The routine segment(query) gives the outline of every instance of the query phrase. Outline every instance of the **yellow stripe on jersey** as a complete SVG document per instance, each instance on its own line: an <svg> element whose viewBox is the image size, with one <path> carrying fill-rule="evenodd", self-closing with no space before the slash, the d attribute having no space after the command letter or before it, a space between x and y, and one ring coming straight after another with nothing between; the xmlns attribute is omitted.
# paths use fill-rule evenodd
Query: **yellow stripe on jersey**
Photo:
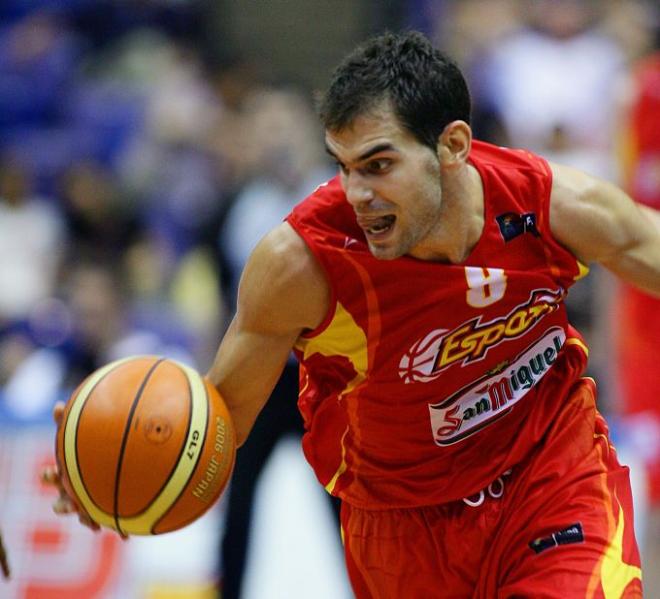
<svg viewBox="0 0 660 599"><path fill-rule="evenodd" d="M623 561L623 540L625 524L624 511L617 499L619 506L619 517L615 533L602 559L601 572L601 583L605 599L620 599L625 589L633 580L638 579L641 581L642 577L641 568L628 564Z"/></svg>
<svg viewBox="0 0 660 599"><path fill-rule="evenodd" d="M365 379L368 366L367 339L365 332L357 324L350 313L343 307L341 303L337 302L334 315L328 327L318 335L312 338L300 338L295 346L303 353L303 362L316 353L326 356L342 356L348 359L352 365L356 373L353 379L349 381L339 397L349 394ZM347 468L345 458L346 450L344 442L348 427L341 438L341 459L337 470L325 487L328 492L332 492L337 481Z"/></svg>
<svg viewBox="0 0 660 599"><path fill-rule="evenodd" d="M585 277L590 271L589 267L581 262L580 261L576 261L578 268L578 274L574 277L574 281L577 281Z"/></svg>
<svg viewBox="0 0 660 599"><path fill-rule="evenodd" d="M581 348L587 357L589 356L589 349L583 341L577 338L573 337L566 339L565 345L576 345Z"/></svg>
<svg viewBox="0 0 660 599"><path fill-rule="evenodd" d="M344 443L345 438L348 431L348 426L341 438L341 462L339 467L329 482L325 487L328 493L332 494L335 485L338 479L347 469L347 465L345 460L346 450Z"/></svg>
<svg viewBox="0 0 660 599"><path fill-rule="evenodd" d="M328 327L317 336L309 338L301 337L296 344L296 348L303 352L303 359L306 360L311 356L316 353L326 356L343 356L351 362L356 373L355 377L350 381L342 392L342 396L348 394L365 379L368 366L367 341L365 333L357 324L350 313L343 307L341 303L337 301L335 313Z"/></svg>

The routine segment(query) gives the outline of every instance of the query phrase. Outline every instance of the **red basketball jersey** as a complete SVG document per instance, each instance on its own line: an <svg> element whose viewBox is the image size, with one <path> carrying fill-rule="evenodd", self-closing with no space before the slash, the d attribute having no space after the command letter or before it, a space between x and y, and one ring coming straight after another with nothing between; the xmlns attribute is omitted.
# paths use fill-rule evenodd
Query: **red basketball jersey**
<svg viewBox="0 0 660 599"><path fill-rule="evenodd" d="M567 390L581 374L586 362L586 347L567 322L564 298L567 288L587 270L551 236L549 225L550 169L544 160L526 151L510 150L474 141L470 159L481 175L485 194L485 223L481 239L462 265L419 260L406 256L386 262L372 256L337 177L323 185L294 209L287 220L304 239L324 269L332 291L331 307L325 321L315 330L300 338L295 349L301 365L300 409L307 427L302 446L321 483L332 493L362 508L411 507L445 502L465 497L489 485L498 475L521 460L542 437L562 406Z"/></svg>

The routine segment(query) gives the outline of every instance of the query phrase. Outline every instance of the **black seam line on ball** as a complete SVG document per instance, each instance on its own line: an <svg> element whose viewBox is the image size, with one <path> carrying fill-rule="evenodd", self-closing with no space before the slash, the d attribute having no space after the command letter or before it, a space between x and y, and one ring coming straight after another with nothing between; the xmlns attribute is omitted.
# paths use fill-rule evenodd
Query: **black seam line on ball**
<svg viewBox="0 0 660 599"><path fill-rule="evenodd" d="M208 434L210 411L210 402L205 384L204 386L206 401L206 428L203 432L201 444L195 461L191 469L187 480L181 487L180 492L168 508L153 524L151 528L151 534L157 534L154 531L180 499L191 480L195 475L197 467L201 459ZM155 497L160 496L164 489L171 479L187 449L187 444L193 424L193 390L188 376L185 370L177 364L174 364L179 370L185 378L188 391L189 406L188 423L179 455L168 477Z"/></svg>
<svg viewBox="0 0 660 599"><path fill-rule="evenodd" d="M117 531L123 534L125 533L121 528L119 522L118 508L119 498L119 484L124 455L135 411L146 386L153 373L160 364L165 361L165 358L159 358L151 367L145 376L137 392L130 410L126 423L119 455L116 476L114 492L114 504L113 506L115 525Z"/></svg>

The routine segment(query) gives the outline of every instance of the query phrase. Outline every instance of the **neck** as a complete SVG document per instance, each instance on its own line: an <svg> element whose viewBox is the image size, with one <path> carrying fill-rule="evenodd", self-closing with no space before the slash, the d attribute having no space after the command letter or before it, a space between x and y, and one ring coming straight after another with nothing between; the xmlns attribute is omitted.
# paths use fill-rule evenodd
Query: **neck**
<svg viewBox="0 0 660 599"><path fill-rule="evenodd" d="M422 256L416 256L422 259L460 264L466 260L478 242L482 234L484 225L484 196L482 183L480 175L473 166L466 164L458 172L446 173L442 175L443 198L441 207L440 230L438 237L441 241Z"/></svg>

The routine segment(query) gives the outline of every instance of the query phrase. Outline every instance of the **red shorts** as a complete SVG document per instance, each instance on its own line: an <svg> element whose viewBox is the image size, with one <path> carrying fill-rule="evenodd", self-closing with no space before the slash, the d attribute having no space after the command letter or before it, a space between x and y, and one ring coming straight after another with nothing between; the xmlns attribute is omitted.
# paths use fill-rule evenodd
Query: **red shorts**
<svg viewBox="0 0 660 599"><path fill-rule="evenodd" d="M357 599L511 598L636 598L642 596L640 560L633 529L633 508L627 468L620 465L609 442L607 426L595 409L595 389L592 381L585 379L576 384L561 415L554 423L535 453L480 492L465 500L429 507L375 511L358 509L346 504L342 507L342 527L348 571Z"/></svg>

